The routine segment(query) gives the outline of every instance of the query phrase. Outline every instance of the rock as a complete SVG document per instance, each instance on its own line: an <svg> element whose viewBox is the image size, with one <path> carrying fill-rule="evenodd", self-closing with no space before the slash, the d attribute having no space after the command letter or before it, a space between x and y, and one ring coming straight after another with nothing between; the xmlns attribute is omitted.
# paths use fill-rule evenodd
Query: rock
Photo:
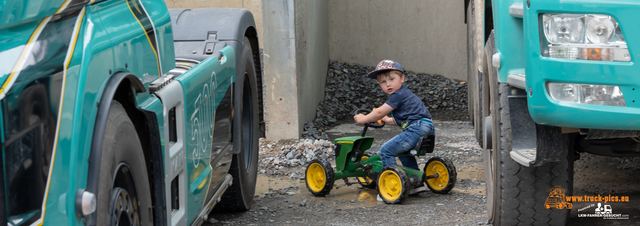
<svg viewBox="0 0 640 226"><path fill-rule="evenodd" d="M304 207L305 205L306 207L307 200L305 199L299 203L299 205Z"/></svg>
<svg viewBox="0 0 640 226"><path fill-rule="evenodd" d="M218 222L219 221L213 218L209 218L208 221L209 223L213 224Z"/></svg>

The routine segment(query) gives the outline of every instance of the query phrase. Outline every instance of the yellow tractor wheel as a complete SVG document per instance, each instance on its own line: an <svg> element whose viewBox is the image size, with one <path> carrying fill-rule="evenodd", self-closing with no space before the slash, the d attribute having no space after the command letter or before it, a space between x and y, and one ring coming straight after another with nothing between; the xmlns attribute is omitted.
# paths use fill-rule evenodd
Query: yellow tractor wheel
<svg viewBox="0 0 640 226"><path fill-rule="evenodd" d="M455 185L457 178L457 173L455 167L452 162L448 159L440 157L434 157L429 159L424 168L424 175L428 176L436 174L439 176L438 177L429 179L425 182L430 190L435 193L445 194L451 191Z"/></svg>
<svg viewBox="0 0 640 226"><path fill-rule="evenodd" d="M306 185L308 189L313 195L318 196L326 196L331 190L334 184L334 172L331 166L327 161L320 159L315 159L310 162L307 167L305 177Z"/></svg>
<svg viewBox="0 0 640 226"><path fill-rule="evenodd" d="M405 171L401 168L395 165L392 165L385 167L379 175L377 183L377 189L381 197L385 203L392 204L399 204L405 201L408 197L410 190L410 182Z"/></svg>

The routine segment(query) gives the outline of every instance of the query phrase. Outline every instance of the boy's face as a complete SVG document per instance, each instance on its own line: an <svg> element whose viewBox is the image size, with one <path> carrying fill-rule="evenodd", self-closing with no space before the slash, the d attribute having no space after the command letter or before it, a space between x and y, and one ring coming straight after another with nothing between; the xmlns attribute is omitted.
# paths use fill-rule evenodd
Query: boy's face
<svg viewBox="0 0 640 226"><path fill-rule="evenodd" d="M404 75L397 75L400 73L393 72L393 71L389 73L389 76L379 75L377 81L380 86L385 93L390 95L400 89L404 81Z"/></svg>

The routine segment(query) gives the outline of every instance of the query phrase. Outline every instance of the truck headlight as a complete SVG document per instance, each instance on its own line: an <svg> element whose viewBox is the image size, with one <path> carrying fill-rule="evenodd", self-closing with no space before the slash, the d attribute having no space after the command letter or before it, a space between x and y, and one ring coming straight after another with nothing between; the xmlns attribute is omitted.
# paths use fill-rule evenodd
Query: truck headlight
<svg viewBox="0 0 640 226"><path fill-rule="evenodd" d="M540 18L542 26L540 31L545 36L541 41L541 51L543 56L554 58L577 59L587 60L610 61L622 61L629 62L631 59L628 50L627 45L617 21L611 16L599 14L543 14Z"/></svg>
<svg viewBox="0 0 640 226"><path fill-rule="evenodd" d="M627 106L620 88L618 86L600 85L579 84L567 83L559 83L549 82L547 85L547 89L550 96L555 100L576 103L600 105L613 106Z"/></svg>

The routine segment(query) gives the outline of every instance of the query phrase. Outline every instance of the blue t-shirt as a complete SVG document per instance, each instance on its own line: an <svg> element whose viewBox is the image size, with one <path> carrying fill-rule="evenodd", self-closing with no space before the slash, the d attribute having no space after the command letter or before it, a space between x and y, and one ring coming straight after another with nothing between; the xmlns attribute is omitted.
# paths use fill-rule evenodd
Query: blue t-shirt
<svg viewBox="0 0 640 226"><path fill-rule="evenodd" d="M404 123L406 123L423 118L430 119L432 118L428 110L420 99L406 87L402 86L399 90L391 94L388 99L385 103L394 108L392 115L395 120L396 124L404 128L405 127Z"/></svg>

